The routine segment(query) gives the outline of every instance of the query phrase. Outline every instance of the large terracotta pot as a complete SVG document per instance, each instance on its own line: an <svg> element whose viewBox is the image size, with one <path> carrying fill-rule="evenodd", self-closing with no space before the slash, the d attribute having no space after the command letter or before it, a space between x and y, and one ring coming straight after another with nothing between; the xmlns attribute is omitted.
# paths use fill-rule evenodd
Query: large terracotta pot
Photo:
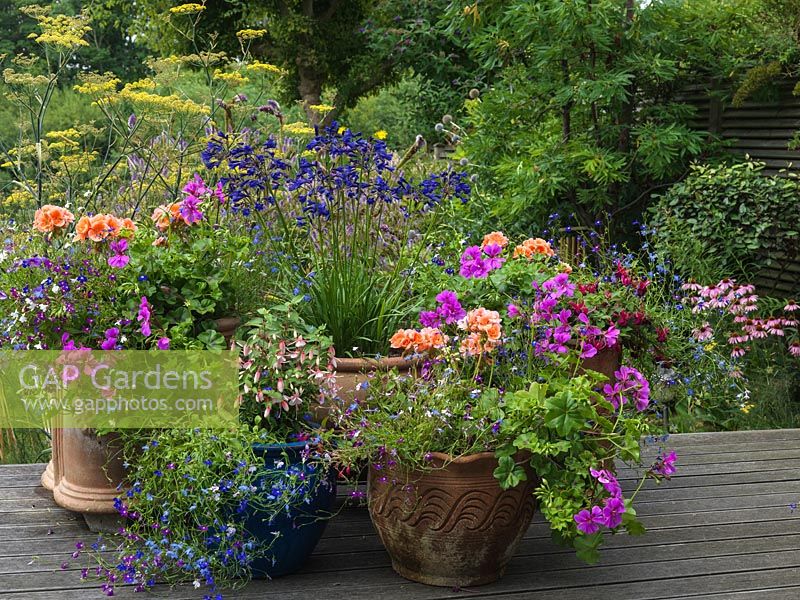
<svg viewBox="0 0 800 600"><path fill-rule="evenodd" d="M335 358L336 383L339 390L338 395L342 400L350 402L355 398L362 401L366 398L367 388L371 380L383 373L396 369L400 376L415 376L419 361L402 357L387 357L379 359L361 358Z"/></svg>
<svg viewBox="0 0 800 600"><path fill-rule="evenodd" d="M230 346L232 340L238 327L241 325L241 318L233 316L235 317L223 317L215 320L215 330L225 338L226 345Z"/></svg>
<svg viewBox="0 0 800 600"><path fill-rule="evenodd" d="M618 370L621 365L622 351L621 346L617 345L612 347L607 347L599 351L591 358L582 359L581 364L581 371L592 370L605 375L612 384L615 380L614 372Z"/></svg>
<svg viewBox="0 0 800 600"><path fill-rule="evenodd" d="M124 480L125 474L118 437L113 434L99 436L93 430L68 428L55 430L53 440L53 495L57 504L67 509L86 514L116 514L113 500L121 494L120 487Z"/></svg>
<svg viewBox="0 0 800 600"><path fill-rule="evenodd" d="M383 471L371 467L368 479L368 505L372 521L391 558L393 569L404 578L430 585L460 587L487 584L501 577L528 527L535 511L536 501L533 491L538 481L528 466L528 480L515 488L503 490L492 474L498 463L493 453L486 452L454 459L444 454L434 453L432 461L433 470L422 472Z"/></svg>
<svg viewBox="0 0 800 600"><path fill-rule="evenodd" d="M363 402L366 398L368 385L378 377L396 369L399 376L416 376L420 361L403 357L387 357L379 359L363 358L334 358L336 376L337 396L338 401L349 404L356 400ZM331 411L331 406L318 405L311 408L312 416L316 422L321 424L326 423Z"/></svg>

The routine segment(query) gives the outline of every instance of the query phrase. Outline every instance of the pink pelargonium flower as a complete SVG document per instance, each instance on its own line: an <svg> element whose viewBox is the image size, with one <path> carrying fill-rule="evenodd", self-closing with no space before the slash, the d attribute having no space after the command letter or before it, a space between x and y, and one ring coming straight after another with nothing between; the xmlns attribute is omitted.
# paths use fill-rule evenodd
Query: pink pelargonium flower
<svg viewBox="0 0 800 600"><path fill-rule="evenodd" d="M603 515L605 521L604 525L610 529L614 529L622 523L622 515L625 511L624 501L618 497L611 497L604 500Z"/></svg>
<svg viewBox="0 0 800 600"><path fill-rule="evenodd" d="M182 190L187 196L192 196L197 197L210 194L211 190L206 185L200 174L195 173L192 178L185 185Z"/></svg>
<svg viewBox="0 0 800 600"><path fill-rule="evenodd" d="M483 260L482 251L479 246L471 246L464 251L461 257L461 264L459 272L462 277L469 278L485 278L491 269L489 267L487 263Z"/></svg>
<svg viewBox="0 0 800 600"><path fill-rule="evenodd" d="M594 506L589 510L585 509L576 514L573 518L577 525L577 529L581 532L588 535L595 534L606 521L602 509L598 506Z"/></svg>
<svg viewBox="0 0 800 600"><path fill-rule="evenodd" d="M588 359L594 357L598 352L597 348L590 342L584 341L581 348L581 359Z"/></svg>
<svg viewBox="0 0 800 600"><path fill-rule="evenodd" d="M443 290L435 298L439 305L436 310L436 314L447 324L452 324L463 318L466 314L458 299L456 292L449 290Z"/></svg>
<svg viewBox="0 0 800 600"><path fill-rule="evenodd" d="M150 322L151 315L150 306L146 296L142 296L137 317L137 321L141 322L141 334L146 337L150 336L152 332Z"/></svg>
<svg viewBox="0 0 800 600"><path fill-rule="evenodd" d="M120 330L115 327L107 329L104 333L105 339L101 344L101 349L106 350L112 350L116 347L120 334Z"/></svg>
<svg viewBox="0 0 800 600"><path fill-rule="evenodd" d="M601 483L609 494L614 497L620 497L622 494L622 490L615 475L606 469L597 470L595 469L590 469L590 474L600 483Z"/></svg>
<svg viewBox="0 0 800 600"><path fill-rule="evenodd" d="M569 297L574 296L576 285L569 282L569 274L565 273L560 273L552 278L543 282L542 289L550 293L551 297L558 298L565 295Z"/></svg>
<svg viewBox="0 0 800 600"><path fill-rule="evenodd" d="M655 461L651 471L656 474L668 478L676 472L675 463L677 459L676 451L672 451L664 457L660 453Z"/></svg>
<svg viewBox="0 0 800 600"><path fill-rule="evenodd" d="M193 196L189 196L180 203L180 213L186 223L190 225L203 219L203 214L199 209L199 199Z"/></svg>
<svg viewBox="0 0 800 600"><path fill-rule="evenodd" d="M515 304L511 303L509 303L507 307L507 313L509 318L514 318L519 316L520 312L518 308Z"/></svg>
<svg viewBox="0 0 800 600"><path fill-rule="evenodd" d="M486 256L485 262L490 271L500 268L506 260L500 256L503 250L502 246L492 243L494 244L489 244L483 248L483 252Z"/></svg>
<svg viewBox="0 0 800 600"><path fill-rule="evenodd" d="M166 337L161 337L157 342L157 348L160 350L169 350L171 341L170 338Z"/></svg>

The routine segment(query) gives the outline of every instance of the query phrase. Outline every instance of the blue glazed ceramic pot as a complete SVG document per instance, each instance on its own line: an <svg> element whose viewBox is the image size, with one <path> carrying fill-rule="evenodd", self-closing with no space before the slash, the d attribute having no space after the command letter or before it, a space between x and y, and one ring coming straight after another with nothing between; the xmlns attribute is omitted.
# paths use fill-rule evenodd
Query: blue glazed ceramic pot
<svg viewBox="0 0 800 600"><path fill-rule="evenodd" d="M264 557L257 558L251 565L254 578L274 578L295 572L303 566L313 551L324 532L328 518L332 515L336 496L336 476L333 470L322 472L312 464L303 465L301 457L306 442L292 442L284 444L254 444L253 448L257 456L261 458L267 471L285 472L288 465L295 468L307 478L309 494L307 503L288 512L283 511L269 521L271 515L251 505L246 511L245 527L255 539L266 546L272 544ZM253 483L265 493L271 493L271 484L267 482L270 475L266 474Z"/></svg>

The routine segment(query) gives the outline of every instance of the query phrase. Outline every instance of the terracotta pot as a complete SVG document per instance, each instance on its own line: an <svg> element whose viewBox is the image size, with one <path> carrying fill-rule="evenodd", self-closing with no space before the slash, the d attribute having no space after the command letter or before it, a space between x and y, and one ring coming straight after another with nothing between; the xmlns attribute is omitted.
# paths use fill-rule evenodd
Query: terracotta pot
<svg viewBox="0 0 800 600"><path fill-rule="evenodd" d="M380 359L364 358L335 358L336 384L338 388L337 396L340 401L349 405L355 399L363 402L367 394L367 388L361 384L370 382L381 373L386 374L395 368L400 376L416 376L417 369L420 364L419 360L400 357L385 357ZM317 423L324 423L330 413L330 406L314 406L311 411L314 419Z"/></svg>
<svg viewBox="0 0 800 600"><path fill-rule="evenodd" d="M227 345L230 346L232 340L238 327L241 325L241 318L233 316L235 317L223 317L215 320L215 330L224 337Z"/></svg>
<svg viewBox="0 0 800 600"><path fill-rule="evenodd" d="M612 384L615 381L614 372L620 369L621 363L622 351L620 345L612 347L608 347L598 351L596 355L590 358L582 359L581 364L581 371L592 370L600 373L606 376Z"/></svg>
<svg viewBox="0 0 800 600"><path fill-rule="evenodd" d="M125 474L118 437L114 434L99 436L92 430L67 428L54 431L53 446L53 495L57 504L67 509L86 514L116 514L114 499L120 495L120 486L124 480Z"/></svg>
<svg viewBox="0 0 800 600"><path fill-rule="evenodd" d="M56 471L58 448L60 444L61 428L57 427L53 427L51 430L51 458L46 467L41 477L41 484L46 490L53 491L59 477Z"/></svg>
<svg viewBox="0 0 800 600"><path fill-rule="evenodd" d="M371 467L368 479L368 505L372 521L391 558L393 569L405 578L425 584L452 587L463 587L487 584L501 577L528 527L535 511L536 501L533 491L538 481L528 466L528 480L513 489L503 490L492 474L498 463L493 453L485 452L451 460L447 455L434 453L432 463L434 470L423 472L382 471Z"/></svg>

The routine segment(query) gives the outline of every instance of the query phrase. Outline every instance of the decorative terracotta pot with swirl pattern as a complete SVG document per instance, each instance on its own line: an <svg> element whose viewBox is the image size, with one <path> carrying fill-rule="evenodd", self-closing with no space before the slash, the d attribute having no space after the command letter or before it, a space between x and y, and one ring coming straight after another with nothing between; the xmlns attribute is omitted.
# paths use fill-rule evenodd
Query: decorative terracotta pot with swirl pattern
<svg viewBox="0 0 800 600"><path fill-rule="evenodd" d="M453 587L475 586L490 583L502 576L534 514L536 503L533 491L538 481L528 466L528 480L509 490L503 490L493 474L498 463L493 453L485 452L453 459L445 454L433 453L432 471L377 470L371 467L368 479L368 500L371 519L391 558L393 569L407 579L430 585Z"/></svg>

